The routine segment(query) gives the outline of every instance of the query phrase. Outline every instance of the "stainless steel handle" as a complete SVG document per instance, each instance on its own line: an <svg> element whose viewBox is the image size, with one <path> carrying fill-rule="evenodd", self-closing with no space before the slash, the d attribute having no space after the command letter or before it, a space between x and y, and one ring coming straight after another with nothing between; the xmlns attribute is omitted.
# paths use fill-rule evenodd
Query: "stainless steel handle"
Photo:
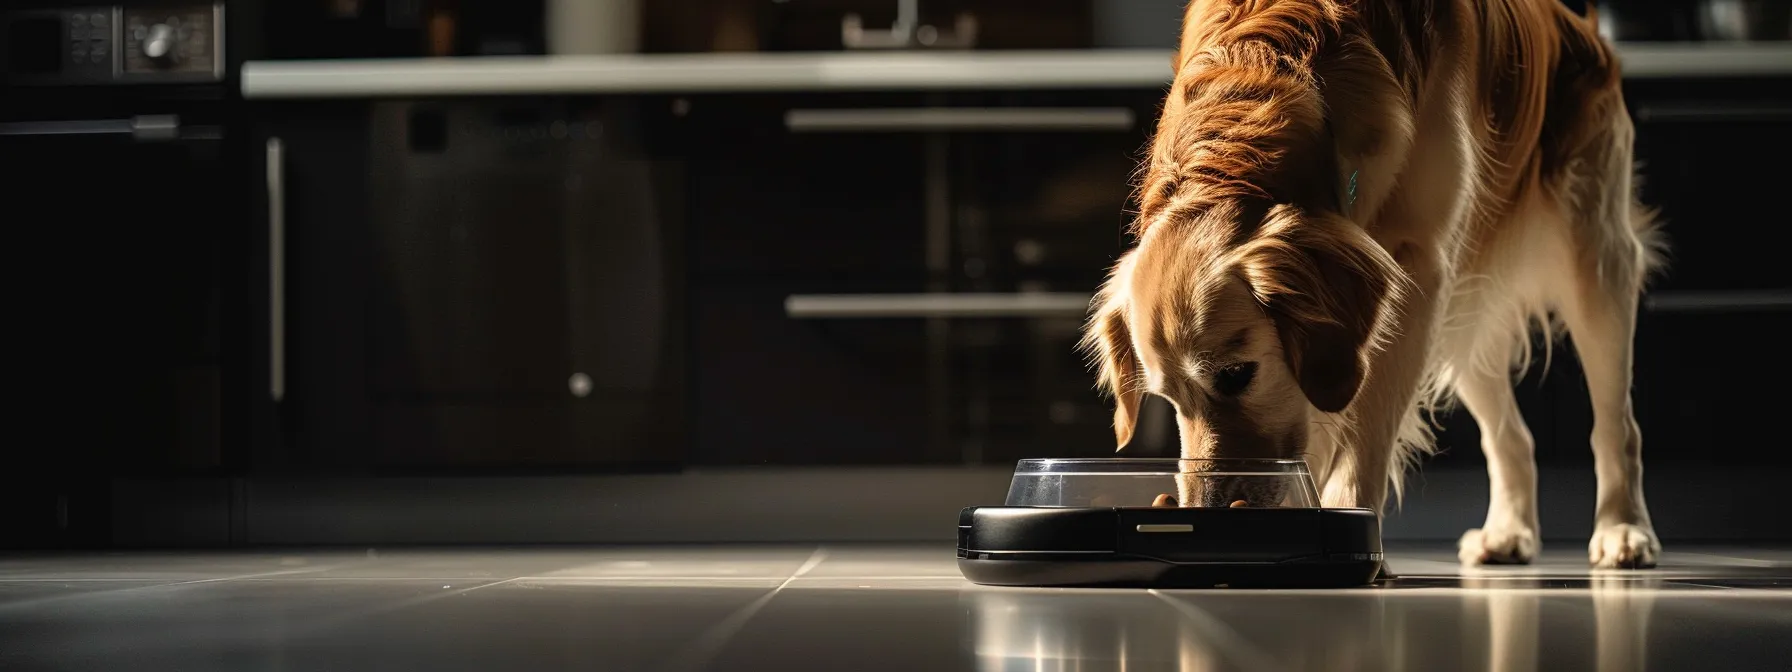
<svg viewBox="0 0 1792 672"><path fill-rule="evenodd" d="M285 228L283 143L278 137L266 140L266 169L268 210L269 296L269 390L271 399L277 402L283 400L285 389L285 307L284 268Z"/></svg>
<svg viewBox="0 0 1792 672"><path fill-rule="evenodd" d="M997 131L1125 131L1133 128L1136 120L1131 108L867 108L863 109L798 109L788 111L785 116L786 129L796 133L859 132Z"/></svg>
<svg viewBox="0 0 1792 672"><path fill-rule="evenodd" d="M66 136L127 135L137 141L164 141L186 139L216 140L222 137L221 129L214 126L183 128L177 115L143 115L125 119L67 120L16 122L0 123L0 136Z"/></svg>
<svg viewBox="0 0 1792 672"><path fill-rule="evenodd" d="M1641 122L1678 123L1724 123L1757 122L1776 123L1792 121L1792 107L1781 105L1764 105L1666 104L1640 106L1635 113L1636 119Z"/></svg>
<svg viewBox="0 0 1792 672"><path fill-rule="evenodd" d="M797 319L917 318L944 317L972 318L991 317L1083 317L1087 312L1092 295L1084 293L1061 293L1030 292L1026 293L969 293L825 295L791 295L785 301L786 316Z"/></svg>
<svg viewBox="0 0 1792 672"><path fill-rule="evenodd" d="M1644 307L1651 312L1771 312L1792 309L1792 290L1739 290L1735 291L1684 291L1666 292L1649 295L1644 298Z"/></svg>

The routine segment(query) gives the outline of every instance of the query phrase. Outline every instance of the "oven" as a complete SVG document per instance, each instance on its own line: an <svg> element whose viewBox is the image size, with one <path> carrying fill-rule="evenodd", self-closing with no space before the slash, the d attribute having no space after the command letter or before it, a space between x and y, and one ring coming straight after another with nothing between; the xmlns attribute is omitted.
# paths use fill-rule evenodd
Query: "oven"
<svg viewBox="0 0 1792 672"><path fill-rule="evenodd" d="M12 349L8 380L16 394L14 440L7 441L0 477L0 546L104 543L111 518L109 486L117 478L139 475L188 476L225 471L231 377L226 365L234 268L227 262L233 212L232 127L224 80L221 4L64 5L0 11L0 153L9 168L0 184L0 218L7 232L4 288Z"/></svg>

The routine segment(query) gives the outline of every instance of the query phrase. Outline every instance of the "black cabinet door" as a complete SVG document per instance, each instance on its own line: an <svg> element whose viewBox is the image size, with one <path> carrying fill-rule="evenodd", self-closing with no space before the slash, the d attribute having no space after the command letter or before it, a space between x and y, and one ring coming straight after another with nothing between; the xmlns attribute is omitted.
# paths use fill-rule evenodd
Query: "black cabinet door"
<svg viewBox="0 0 1792 672"><path fill-rule="evenodd" d="M689 100L676 124L688 173L696 411L695 462L714 465L805 464L903 464L953 462L929 408L927 342L923 324L913 320L808 321L792 319L784 310L787 296L808 294L914 293L925 290L928 276L924 246L923 149L913 136L850 137L789 132L785 121L789 110L849 103L880 106L913 106L916 97L908 94L792 95L703 96Z"/></svg>
<svg viewBox="0 0 1792 672"><path fill-rule="evenodd" d="M224 323L234 304L225 269L235 262L225 253L233 213L229 166L233 140L213 108L155 103L183 115L141 119L141 123L169 123L165 137L134 137L129 112L89 105L77 117L55 108L68 97L0 89L0 96L39 96L0 108L0 154L11 168L0 188L0 219L8 230L2 269L9 349L6 380L23 400L10 403L9 435L0 449L0 548L103 544L112 539L111 483L115 478L210 475L227 467L228 419L236 409L223 394L229 374L222 354L234 343Z"/></svg>
<svg viewBox="0 0 1792 672"><path fill-rule="evenodd" d="M1023 456L1112 454L1110 411L1074 348L1088 296L1121 249L1130 177L1161 92L847 93L707 96L691 100L681 121L690 179L698 415L697 459L712 464L1000 464Z"/></svg>
<svg viewBox="0 0 1792 672"><path fill-rule="evenodd" d="M1671 248L1667 267L1645 297L1638 322L1634 398L1650 463L1686 462L1789 465L1784 437L1773 421L1787 395L1779 388L1792 374L1792 352L1784 346L1792 321L1792 215L1787 214L1783 193L1791 173L1783 159L1792 153L1792 79L1681 82L1630 87L1644 202L1659 208ZM1591 424L1580 409L1581 398L1565 426L1584 438Z"/></svg>
<svg viewBox="0 0 1792 672"><path fill-rule="evenodd" d="M1651 464L1682 462L1737 467L1792 465L1787 441L1777 421L1785 411L1787 381L1792 379L1792 358L1785 346L1792 329L1792 310L1767 311L1651 312L1640 319L1636 356L1637 382L1632 395L1644 439L1644 454Z"/></svg>
<svg viewBox="0 0 1792 672"><path fill-rule="evenodd" d="M0 154L18 167L0 190L10 231L5 267L7 305L14 321L9 329L18 357L9 365L10 379L27 397L17 411L55 438L45 443L18 441L17 449L63 468L119 473L213 468L223 465L220 441L220 312L224 298L221 255L228 201L215 192L225 179L225 144L219 136L147 143L124 136L45 130L23 123L0 136Z"/></svg>
<svg viewBox="0 0 1792 672"><path fill-rule="evenodd" d="M522 468L606 468L676 464L684 452L684 307L677 209L677 172L630 145L638 122L622 102L520 101L391 102L287 113L294 120L268 127L283 169L284 244L269 247L284 269L284 298L270 294L270 316L283 304L284 338L271 340L269 368L284 368L284 388L269 378L282 446L260 463L402 471Z"/></svg>
<svg viewBox="0 0 1792 672"><path fill-rule="evenodd" d="M954 133L949 137L953 191L951 286L957 292L1054 296L1057 307L1020 318L954 320L950 326L957 379L953 391L962 406L965 451L984 463L1007 464L1028 457L1106 457L1115 455L1111 400L1100 396L1087 357L1075 348L1086 315L1087 301L1131 239L1125 232L1135 210L1132 182L1163 98L1160 90L1103 91L968 93L957 95L956 105L1016 113L1012 127ZM1175 420L1167 405L1153 403L1126 454L1132 456L1171 455L1177 452ZM1030 123L1024 115L1044 115Z"/></svg>
<svg viewBox="0 0 1792 672"><path fill-rule="evenodd" d="M1735 298L1737 292L1762 293L1792 289L1792 267L1787 264L1787 247L1792 244L1792 214L1787 213L1783 194L1792 171L1784 161L1792 152L1792 80L1772 80L1715 87L1709 85L1687 92L1639 91L1629 104L1636 121L1636 159L1639 165L1642 201L1658 209L1670 244L1669 265L1651 288L1652 306L1672 309L1700 299Z"/></svg>

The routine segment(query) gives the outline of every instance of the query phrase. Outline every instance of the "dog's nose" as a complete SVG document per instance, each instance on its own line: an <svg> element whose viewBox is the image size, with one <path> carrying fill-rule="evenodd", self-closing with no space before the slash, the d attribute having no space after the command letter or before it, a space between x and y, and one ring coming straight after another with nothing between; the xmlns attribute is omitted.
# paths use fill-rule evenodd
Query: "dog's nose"
<svg viewBox="0 0 1792 672"><path fill-rule="evenodd" d="M1221 475L1204 475L1197 478L1198 492L1198 505L1202 507L1228 507L1231 502L1242 499L1249 505L1253 503L1244 491L1248 489L1245 477Z"/></svg>
<svg viewBox="0 0 1792 672"><path fill-rule="evenodd" d="M1280 507L1287 494L1287 485L1284 479L1260 475L1208 474L1186 474L1190 481L1190 492L1193 505L1203 507Z"/></svg>

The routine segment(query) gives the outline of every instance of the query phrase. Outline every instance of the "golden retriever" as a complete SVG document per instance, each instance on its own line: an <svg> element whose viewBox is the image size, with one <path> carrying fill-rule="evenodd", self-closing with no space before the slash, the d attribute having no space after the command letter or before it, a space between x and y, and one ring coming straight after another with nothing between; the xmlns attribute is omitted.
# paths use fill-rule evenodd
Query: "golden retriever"
<svg viewBox="0 0 1792 672"><path fill-rule="evenodd" d="M1511 393L1512 375L1530 365L1532 328L1571 334L1587 378L1593 407L1598 500L1589 557L1596 567L1649 567L1660 553L1642 492L1641 440L1630 398L1634 320L1642 285L1661 258L1662 240L1651 214L1636 203L1632 185L1632 125L1621 96L1619 63L1593 22L1550 0L1193 0L1186 10L1173 78L1139 186L1136 246L1120 258L1095 298L1083 345L1098 363L1100 385L1116 397L1115 431L1122 448L1131 440L1142 394L1160 395L1176 408L1183 457L1305 457L1319 484L1324 505L1382 509L1390 492L1398 497L1404 472L1432 447L1426 411L1459 400L1480 425L1492 491L1485 522L1458 542L1465 563L1526 563L1540 548L1533 441ZM1183 477L1177 500L1191 506L1191 477Z"/></svg>

